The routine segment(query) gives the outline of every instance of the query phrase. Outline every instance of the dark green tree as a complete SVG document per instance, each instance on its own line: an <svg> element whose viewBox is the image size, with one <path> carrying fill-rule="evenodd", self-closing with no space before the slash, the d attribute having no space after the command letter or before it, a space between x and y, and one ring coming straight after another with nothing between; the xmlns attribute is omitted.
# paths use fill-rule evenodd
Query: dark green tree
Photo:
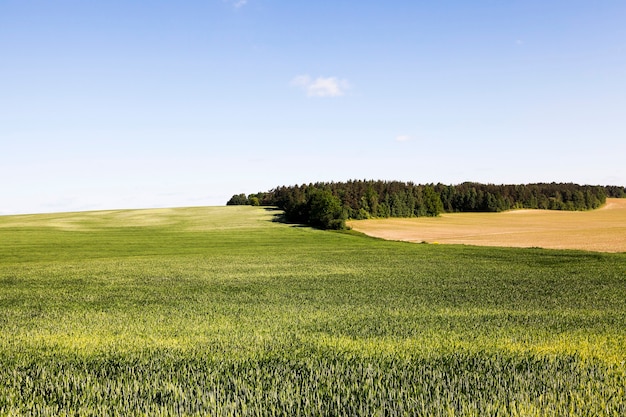
<svg viewBox="0 0 626 417"><path fill-rule="evenodd" d="M242 194L237 194L232 196L230 200L225 204L229 205L246 205L248 204L248 200L245 194L241 193Z"/></svg>
<svg viewBox="0 0 626 417"><path fill-rule="evenodd" d="M307 206L309 207L309 225L323 229L345 229L345 217L340 199L332 194L329 190L320 190L314 189L309 195Z"/></svg>
<svg viewBox="0 0 626 417"><path fill-rule="evenodd" d="M439 196L439 194L434 191L433 187L429 186L425 186L423 192L424 204L427 216L438 216L443 210L443 204Z"/></svg>

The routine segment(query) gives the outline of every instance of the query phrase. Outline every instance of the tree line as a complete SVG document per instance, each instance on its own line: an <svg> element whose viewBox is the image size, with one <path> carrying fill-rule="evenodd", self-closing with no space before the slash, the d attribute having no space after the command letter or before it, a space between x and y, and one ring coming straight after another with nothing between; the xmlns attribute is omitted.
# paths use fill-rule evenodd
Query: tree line
<svg viewBox="0 0 626 417"><path fill-rule="evenodd" d="M604 204L607 197L626 197L626 188L614 186L594 186L569 183L540 183L520 185L499 185L468 182L456 185L434 184L415 184L411 182L368 180L353 180L345 182L320 182L307 184L277 187L269 191L249 195L235 194L226 205L251 205L276 206L284 211L285 221L307 224L324 229L344 229L346 219L437 216L443 212L497 212L519 208L562 210L588 210L597 208Z"/></svg>

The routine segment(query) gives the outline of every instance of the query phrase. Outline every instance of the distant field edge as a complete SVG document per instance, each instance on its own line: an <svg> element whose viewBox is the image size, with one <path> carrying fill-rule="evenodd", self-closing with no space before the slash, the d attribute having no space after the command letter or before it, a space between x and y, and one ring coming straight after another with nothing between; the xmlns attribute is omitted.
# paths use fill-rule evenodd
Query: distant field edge
<svg viewBox="0 0 626 417"><path fill-rule="evenodd" d="M457 244L481 246L519 247L524 248L536 247L548 249L567 249L616 253L626 253L626 199L609 198L601 208L591 211L561 211L528 209L514 210L498 213L446 213L434 218L395 218L360 220L349 221L348 225L353 230L370 236L391 240L422 243Z"/></svg>

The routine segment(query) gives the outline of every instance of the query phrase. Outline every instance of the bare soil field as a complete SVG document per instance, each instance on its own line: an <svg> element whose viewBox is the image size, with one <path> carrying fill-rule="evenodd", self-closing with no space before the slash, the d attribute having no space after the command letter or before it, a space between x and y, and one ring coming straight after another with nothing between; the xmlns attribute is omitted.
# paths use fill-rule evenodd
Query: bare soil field
<svg viewBox="0 0 626 417"><path fill-rule="evenodd" d="M349 221L348 225L354 230L376 237L393 240L447 244L461 244L487 246L536 247L559 249L575 249L604 252L626 252L626 199L607 199L606 204L600 209L588 211L515 210L499 213L447 213L435 218L396 218Z"/></svg>

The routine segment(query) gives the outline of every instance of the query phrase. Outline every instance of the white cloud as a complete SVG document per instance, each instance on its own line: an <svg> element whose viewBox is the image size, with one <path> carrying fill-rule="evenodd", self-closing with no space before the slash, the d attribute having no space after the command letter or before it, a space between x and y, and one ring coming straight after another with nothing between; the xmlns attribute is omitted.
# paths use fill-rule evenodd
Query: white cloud
<svg viewBox="0 0 626 417"><path fill-rule="evenodd" d="M401 134L403 135L398 135L395 140L398 142L406 142L412 140L412 137L409 135Z"/></svg>
<svg viewBox="0 0 626 417"><path fill-rule="evenodd" d="M319 77L314 79L307 75L300 75L293 78L292 84L303 89L308 97L334 97L343 96L349 87L348 81L334 77Z"/></svg>

